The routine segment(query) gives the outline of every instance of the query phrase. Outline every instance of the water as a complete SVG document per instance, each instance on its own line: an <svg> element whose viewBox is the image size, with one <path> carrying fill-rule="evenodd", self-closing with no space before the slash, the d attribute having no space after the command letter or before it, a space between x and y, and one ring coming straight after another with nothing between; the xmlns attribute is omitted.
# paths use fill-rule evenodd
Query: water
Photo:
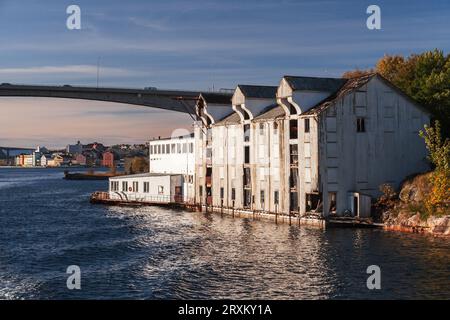
<svg viewBox="0 0 450 320"><path fill-rule="evenodd" d="M109 207L89 204L90 192L107 189L107 181L63 181L63 169L0 169L0 299L189 299L221 298L242 299L419 299L450 299L450 245L449 240L418 235L359 229L330 229L325 231L314 228L280 225L267 222L225 217L215 214L183 212L152 207L140 208ZM381 266L381 291L371 291L366 288L366 268L373 264ZM81 269L81 290L68 290L66 286L68 265L78 265Z"/></svg>

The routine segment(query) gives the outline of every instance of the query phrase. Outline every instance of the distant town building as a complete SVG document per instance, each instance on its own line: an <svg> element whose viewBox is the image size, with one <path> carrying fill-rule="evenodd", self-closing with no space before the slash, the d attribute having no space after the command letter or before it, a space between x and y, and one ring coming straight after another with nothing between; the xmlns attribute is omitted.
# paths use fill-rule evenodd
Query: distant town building
<svg viewBox="0 0 450 320"><path fill-rule="evenodd" d="M106 167L110 167L110 168L114 167L114 153L110 151L108 151L103 153L102 164L102 166Z"/></svg>
<svg viewBox="0 0 450 320"><path fill-rule="evenodd" d="M86 166L87 164L87 160L86 156L85 156L82 154L77 154L75 158L75 163L78 165L82 166Z"/></svg>
<svg viewBox="0 0 450 320"><path fill-rule="evenodd" d="M66 153L75 155L76 154L81 154L83 151L83 146L79 140L76 145L67 145L66 149Z"/></svg>

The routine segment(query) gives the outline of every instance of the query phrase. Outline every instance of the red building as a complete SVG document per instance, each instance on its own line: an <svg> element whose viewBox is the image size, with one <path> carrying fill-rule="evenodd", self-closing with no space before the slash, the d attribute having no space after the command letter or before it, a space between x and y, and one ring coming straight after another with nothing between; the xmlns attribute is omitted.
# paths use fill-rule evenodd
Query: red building
<svg viewBox="0 0 450 320"><path fill-rule="evenodd" d="M85 156L81 154L78 154L75 159L78 165L86 166L87 162L87 160Z"/></svg>
<svg viewBox="0 0 450 320"><path fill-rule="evenodd" d="M108 151L103 153L102 166L109 167L113 167L114 165L114 154L111 152Z"/></svg>

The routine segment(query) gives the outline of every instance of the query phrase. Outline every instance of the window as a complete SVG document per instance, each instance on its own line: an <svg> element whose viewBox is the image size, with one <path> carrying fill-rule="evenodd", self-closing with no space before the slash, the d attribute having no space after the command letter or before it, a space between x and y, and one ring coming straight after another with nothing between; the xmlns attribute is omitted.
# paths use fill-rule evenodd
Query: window
<svg viewBox="0 0 450 320"><path fill-rule="evenodd" d="M166 144L166 153L169 154L170 154L170 145L168 144Z"/></svg>
<svg viewBox="0 0 450 320"><path fill-rule="evenodd" d="M201 186L199 186L199 196L202 197L203 195L203 187Z"/></svg>
<svg viewBox="0 0 450 320"><path fill-rule="evenodd" d="M111 191L119 191L119 182L117 181L111 181Z"/></svg>
<svg viewBox="0 0 450 320"><path fill-rule="evenodd" d="M274 191L274 204L278 205L279 203L279 191L277 190L278 191Z"/></svg>
<svg viewBox="0 0 450 320"><path fill-rule="evenodd" d="M172 154L176 153L176 144L172 144L171 147L171 152Z"/></svg>
<svg viewBox="0 0 450 320"><path fill-rule="evenodd" d="M309 133L310 131L310 119L304 119L304 131L305 133Z"/></svg>
<svg viewBox="0 0 450 320"><path fill-rule="evenodd" d="M222 186L220 189L220 198L223 199L224 197L224 189Z"/></svg>
<svg viewBox="0 0 450 320"><path fill-rule="evenodd" d="M259 129L260 135L264 135L264 124L262 123L259 124Z"/></svg>
<svg viewBox="0 0 450 320"><path fill-rule="evenodd" d="M123 181L122 184L122 190L123 192L127 192L128 190L128 183L127 181Z"/></svg>
<svg viewBox="0 0 450 320"><path fill-rule="evenodd" d="M360 117L358 118L357 119L357 132L366 132L365 125L365 118Z"/></svg>
<svg viewBox="0 0 450 320"><path fill-rule="evenodd" d="M156 153L161 154L161 145L158 145L158 152Z"/></svg>
<svg viewBox="0 0 450 320"><path fill-rule="evenodd" d="M183 143L183 153L187 153L187 143Z"/></svg>
<svg viewBox="0 0 450 320"><path fill-rule="evenodd" d="M192 155L194 148L194 147L193 143L190 143L189 146L189 153L191 153Z"/></svg>
<svg viewBox="0 0 450 320"><path fill-rule="evenodd" d="M149 182L144 182L144 193L149 193Z"/></svg>
<svg viewBox="0 0 450 320"><path fill-rule="evenodd" d="M181 153L181 147L180 143L177 143L177 153Z"/></svg>
<svg viewBox="0 0 450 320"><path fill-rule="evenodd" d="M231 199L234 201L236 198L236 189L234 188L232 188L231 193Z"/></svg>
<svg viewBox="0 0 450 320"><path fill-rule="evenodd" d="M260 201L263 205L265 202L265 192L266 191L262 190L260 192Z"/></svg>
<svg viewBox="0 0 450 320"><path fill-rule="evenodd" d="M153 146L150 146L149 150L150 154L153 154Z"/></svg>
<svg viewBox="0 0 450 320"><path fill-rule="evenodd" d="M244 151L244 162L245 164L249 164L250 162L250 148L249 146L245 146Z"/></svg>
<svg viewBox="0 0 450 320"><path fill-rule="evenodd" d="M163 145L161 146L162 150L162 154L165 154L165 145Z"/></svg>
<svg viewBox="0 0 450 320"><path fill-rule="evenodd" d="M158 195L164 195L164 186L158 186Z"/></svg>
<svg viewBox="0 0 450 320"><path fill-rule="evenodd" d="M251 125L247 124L245 125L244 126L244 142L249 142L250 140L250 126Z"/></svg>
<svg viewBox="0 0 450 320"><path fill-rule="evenodd" d="M336 213L337 199L336 201L337 195L337 193L335 192L330 192L329 195L329 212L333 214L334 213Z"/></svg>
<svg viewBox="0 0 450 320"><path fill-rule="evenodd" d="M297 139L298 137L298 121L295 119L291 120L290 121L290 139Z"/></svg>
<svg viewBox="0 0 450 320"><path fill-rule="evenodd" d="M138 192L139 190L138 185L139 185L137 181L134 181L133 184L133 192Z"/></svg>

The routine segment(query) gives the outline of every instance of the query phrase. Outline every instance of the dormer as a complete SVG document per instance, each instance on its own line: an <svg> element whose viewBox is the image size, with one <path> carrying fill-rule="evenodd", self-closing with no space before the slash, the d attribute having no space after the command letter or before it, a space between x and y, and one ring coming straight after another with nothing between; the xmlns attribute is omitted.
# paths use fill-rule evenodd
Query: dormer
<svg viewBox="0 0 450 320"><path fill-rule="evenodd" d="M233 111L232 107L231 102L232 95L225 93L201 93L198 99L195 109L197 117L201 120L204 126L210 126L230 115Z"/></svg>
<svg viewBox="0 0 450 320"><path fill-rule="evenodd" d="M301 77L290 76L284 76L281 81L277 91L277 101L284 109L287 115L298 115L309 110L320 102L336 92L346 83L347 79L335 78Z"/></svg>
<svg viewBox="0 0 450 320"><path fill-rule="evenodd" d="M267 106L272 105L276 102L276 95L277 87L271 86L240 85L238 85L236 89L232 98L232 102L233 108L239 115L242 121L251 120L266 110Z"/></svg>

